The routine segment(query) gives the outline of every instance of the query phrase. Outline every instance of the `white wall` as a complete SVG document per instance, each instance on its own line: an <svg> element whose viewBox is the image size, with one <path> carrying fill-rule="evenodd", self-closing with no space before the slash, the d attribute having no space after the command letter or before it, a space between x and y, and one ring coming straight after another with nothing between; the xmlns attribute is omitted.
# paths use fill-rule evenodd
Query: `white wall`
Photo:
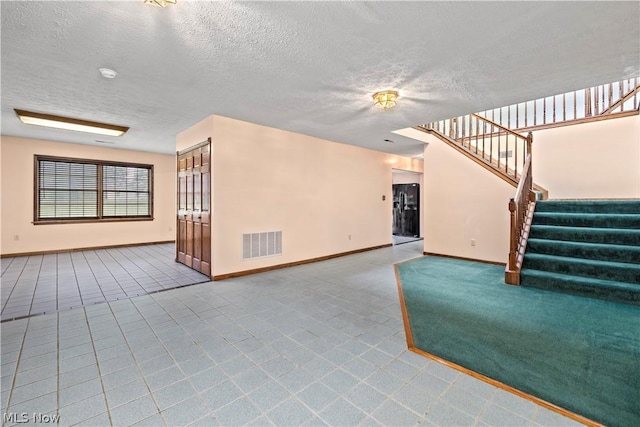
<svg viewBox="0 0 640 427"><path fill-rule="evenodd" d="M423 174L395 169L394 168L392 175L392 184L411 184L416 183L420 185L419 198L420 196L419 202L420 222L419 226L420 230L419 236L424 238L424 222L423 220L424 216L423 214L424 204L423 183L424 185Z"/></svg>
<svg viewBox="0 0 640 427"><path fill-rule="evenodd" d="M8 254L60 250L80 248L165 241L174 240L175 216L175 156L169 155L55 142L3 136L0 139L1 163L1 199L2 209L0 219L2 225L1 248L2 254ZM34 184L34 158L36 154L42 155L153 164L154 168L154 221L145 221L33 225Z"/></svg>
<svg viewBox="0 0 640 427"><path fill-rule="evenodd" d="M640 198L640 116L636 116L614 119L536 131L533 132L533 181L549 190L550 199L575 198Z"/></svg>
<svg viewBox="0 0 640 427"><path fill-rule="evenodd" d="M422 172L422 161L398 156L338 143L218 116L214 116L211 123L206 119L196 125L200 130L188 130L179 135L178 145L183 148L194 143L185 141L185 136L198 134L198 139L210 132L212 136L213 182L212 240L213 274L215 276L305 260L391 243L392 205L392 167ZM283 255L242 261L242 234L278 230L283 231Z"/></svg>

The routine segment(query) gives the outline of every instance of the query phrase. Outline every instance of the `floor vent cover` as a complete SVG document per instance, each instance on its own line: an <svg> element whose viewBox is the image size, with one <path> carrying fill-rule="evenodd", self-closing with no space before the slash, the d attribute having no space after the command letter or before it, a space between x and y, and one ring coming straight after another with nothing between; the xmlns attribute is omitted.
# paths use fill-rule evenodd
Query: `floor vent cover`
<svg viewBox="0 0 640 427"><path fill-rule="evenodd" d="M270 232L264 232L247 234L243 234L243 260L278 255L282 255L282 231L272 231Z"/></svg>

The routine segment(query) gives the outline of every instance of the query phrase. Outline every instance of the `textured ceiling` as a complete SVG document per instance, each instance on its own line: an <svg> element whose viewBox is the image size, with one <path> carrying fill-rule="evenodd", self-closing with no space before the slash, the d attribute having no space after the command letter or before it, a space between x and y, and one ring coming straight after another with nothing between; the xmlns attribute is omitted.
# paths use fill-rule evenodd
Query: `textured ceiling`
<svg viewBox="0 0 640 427"><path fill-rule="evenodd" d="M113 143L112 147L170 153L175 151L175 135L205 117L216 114L332 140L405 155L420 154L422 143L390 132L425 122L640 75L640 2L213 2L180 0L177 5L163 9L151 7L139 0L120 2L94 1L1 1L1 48L2 134L97 145L96 139ZM12 108L24 109L128 126L132 129L123 137L116 138L38 128L19 123ZM372 107L371 94L384 89L398 89L401 97L396 108L385 112ZM113 81L102 78L97 69L101 67L113 68L120 74Z"/></svg>

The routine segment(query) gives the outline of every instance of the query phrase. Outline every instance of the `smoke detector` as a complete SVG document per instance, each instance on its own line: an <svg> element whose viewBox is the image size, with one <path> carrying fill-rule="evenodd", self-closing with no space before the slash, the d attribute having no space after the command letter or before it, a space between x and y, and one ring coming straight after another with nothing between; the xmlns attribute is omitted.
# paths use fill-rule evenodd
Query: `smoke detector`
<svg viewBox="0 0 640 427"><path fill-rule="evenodd" d="M99 70L102 76L109 79L112 79L116 77L118 73L114 70L107 68L99 68Z"/></svg>

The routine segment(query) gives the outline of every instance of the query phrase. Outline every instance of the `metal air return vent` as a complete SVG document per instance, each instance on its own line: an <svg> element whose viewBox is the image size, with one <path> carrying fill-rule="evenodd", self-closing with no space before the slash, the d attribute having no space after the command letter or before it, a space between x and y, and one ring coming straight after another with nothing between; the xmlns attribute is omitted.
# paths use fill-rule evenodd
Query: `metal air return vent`
<svg viewBox="0 0 640 427"><path fill-rule="evenodd" d="M243 234L243 260L273 256L282 254L282 231L272 231L268 232L261 232L257 233Z"/></svg>

